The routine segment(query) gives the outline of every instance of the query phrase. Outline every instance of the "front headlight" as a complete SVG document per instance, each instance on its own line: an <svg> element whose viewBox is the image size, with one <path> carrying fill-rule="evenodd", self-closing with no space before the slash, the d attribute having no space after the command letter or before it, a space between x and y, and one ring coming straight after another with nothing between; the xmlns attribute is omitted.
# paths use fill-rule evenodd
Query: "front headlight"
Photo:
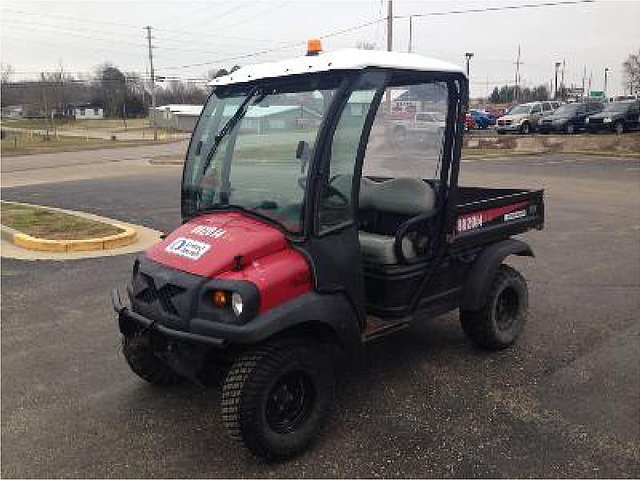
<svg viewBox="0 0 640 480"><path fill-rule="evenodd" d="M586 124L590 123L589 122L589 118L586 118L585 121Z"/></svg>
<svg viewBox="0 0 640 480"><path fill-rule="evenodd" d="M243 300L242 296L238 293L234 292L231 297L231 302L232 308L236 316L240 316L242 314L243 310Z"/></svg>
<svg viewBox="0 0 640 480"><path fill-rule="evenodd" d="M610 123L612 122L612 118L610 117L606 117L603 119L603 123Z"/></svg>

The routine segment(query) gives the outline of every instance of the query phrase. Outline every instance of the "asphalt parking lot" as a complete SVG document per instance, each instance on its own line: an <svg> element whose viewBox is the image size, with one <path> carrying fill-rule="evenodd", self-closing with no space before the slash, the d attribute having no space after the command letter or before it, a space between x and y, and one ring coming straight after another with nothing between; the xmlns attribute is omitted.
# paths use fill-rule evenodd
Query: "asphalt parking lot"
<svg viewBox="0 0 640 480"><path fill-rule="evenodd" d="M487 353L472 347L462 332L455 312L368 345L364 365L348 365L340 379L331 419L313 449L299 458L282 464L264 464L233 444L224 432L218 407L220 388L187 386L158 389L142 382L129 371L119 350L119 335L107 297L110 289L127 281L133 255L66 262L2 260L2 477L615 477L639 478L640 474L640 160L560 155L468 160L462 163L461 183L546 189L547 229L526 234L538 258L513 262L524 272L530 287L530 319L517 346L499 353ZM179 168L146 166L133 169L123 160L102 176L3 188L3 198L78 209L167 231L179 224ZM47 162L36 161L33 174L46 175Z"/></svg>

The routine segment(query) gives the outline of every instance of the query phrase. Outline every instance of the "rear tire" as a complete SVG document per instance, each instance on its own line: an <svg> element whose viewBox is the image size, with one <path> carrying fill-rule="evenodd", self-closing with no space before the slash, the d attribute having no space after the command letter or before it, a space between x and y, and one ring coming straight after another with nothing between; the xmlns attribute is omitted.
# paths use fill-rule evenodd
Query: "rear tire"
<svg viewBox="0 0 640 480"><path fill-rule="evenodd" d="M130 336L123 336L122 341L122 350L126 360L133 372L140 377L150 383L160 386L167 386L182 383L186 380L179 375L157 358L154 354L152 346L149 343L148 339L139 334L135 334Z"/></svg>
<svg viewBox="0 0 640 480"><path fill-rule="evenodd" d="M494 278L486 299L484 307L479 310L460 310L460 318L463 330L474 343L483 348L495 350L506 348L514 342L521 332L525 324L528 310L528 293L526 281L520 273L511 267L503 264L499 268Z"/></svg>
<svg viewBox="0 0 640 480"><path fill-rule="evenodd" d="M565 133L568 134L572 134L575 132L575 128L573 124L571 123L567 123L567 124L565 127Z"/></svg>
<svg viewBox="0 0 640 480"><path fill-rule="evenodd" d="M615 133L619 135L623 134L625 130L625 127L623 122L619 121L615 124L614 129Z"/></svg>
<svg viewBox="0 0 640 480"><path fill-rule="evenodd" d="M223 387L221 404L223 420L232 437L243 444L255 455L268 461L290 458L304 451L314 439L332 401L334 385L330 357L322 352L317 345L290 342L268 344L246 352L239 357L230 370Z"/></svg>
<svg viewBox="0 0 640 480"><path fill-rule="evenodd" d="M531 127L529 123L528 122L524 122L520 128L520 133L523 134L527 135L531 133Z"/></svg>

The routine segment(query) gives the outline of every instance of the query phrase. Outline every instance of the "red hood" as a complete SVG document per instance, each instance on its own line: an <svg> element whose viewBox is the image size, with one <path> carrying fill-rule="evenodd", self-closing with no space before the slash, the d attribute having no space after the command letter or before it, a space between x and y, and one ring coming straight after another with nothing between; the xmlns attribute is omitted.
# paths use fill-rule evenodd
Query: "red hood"
<svg viewBox="0 0 640 480"><path fill-rule="evenodd" d="M195 218L179 227L164 240L146 251L146 255L151 259L166 266L201 276L214 277L231 270L235 262L234 257L242 256L242 264L249 264L256 260L283 250L288 247L287 241L282 232L276 228L265 224L240 213L232 212L221 212L203 215Z"/></svg>

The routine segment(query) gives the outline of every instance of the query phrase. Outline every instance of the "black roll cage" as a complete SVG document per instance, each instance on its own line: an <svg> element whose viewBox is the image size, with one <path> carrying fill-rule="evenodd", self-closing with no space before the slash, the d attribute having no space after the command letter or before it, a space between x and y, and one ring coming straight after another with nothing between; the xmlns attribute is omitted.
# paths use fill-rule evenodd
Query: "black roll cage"
<svg viewBox="0 0 640 480"><path fill-rule="evenodd" d="M207 102L218 92L228 95L232 92L249 92L256 88L265 90L285 87L292 84L303 84L318 76L339 75L343 77L330 103L319 129L307 174L303 223L300 233L293 233L284 229L277 221L258 215L261 221L268 221L282 230L291 241L298 244L304 243L309 236L322 236L351 225L353 221L340 224L324 232L319 232L318 215L321 192L329 170L332 138L349 96L362 76L369 72L382 72L386 77L379 86L371 103L360 137L354 171L351 203L353 210L357 211L362 170L367 144L375 116L386 88L394 85L394 79L400 77L406 86L408 78L413 84L439 81L447 83L448 105L444 142L440 170L438 204L443 206L436 247L437 258L444 252L445 236L454 227L456 202L458 197L458 181L464 114L468 101L468 79L461 73L387 69L378 67L369 67L359 70L344 70L296 75L290 77L262 79L242 84L216 87L211 93ZM183 222L188 220L185 210L185 195L184 182L186 167L183 171L181 198ZM187 157L195 140L192 135L187 151ZM218 211L233 210L232 207L221 207ZM202 120L202 115L196 124L195 131Z"/></svg>

